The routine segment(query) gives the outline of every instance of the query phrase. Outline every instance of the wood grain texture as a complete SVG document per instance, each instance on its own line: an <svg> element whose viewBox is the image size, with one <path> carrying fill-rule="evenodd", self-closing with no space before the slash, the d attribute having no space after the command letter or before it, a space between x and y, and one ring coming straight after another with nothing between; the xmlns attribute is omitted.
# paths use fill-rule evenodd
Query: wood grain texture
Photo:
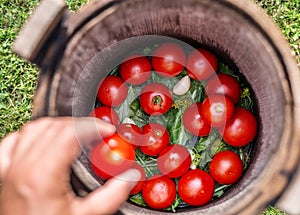
<svg viewBox="0 0 300 215"><path fill-rule="evenodd" d="M70 16L66 22L66 48L58 51L62 54L60 61L50 60L56 62L55 66L42 69L46 73L54 74L41 81L39 90L47 91L47 96L44 101L47 106L35 106L35 112L39 115L68 116L86 116L93 107L99 80L133 48L145 43L154 42L139 36L148 35L162 35L180 39L193 45L201 44L213 50L224 61L239 69L241 76L249 82L255 94L258 107L257 111L260 121L260 127L250 166L236 186L220 199L200 208L187 208L178 210L178 214L257 214L270 202L279 197L290 182L299 161L300 149L300 122L299 117L300 97L299 93L300 87L299 73L295 62L289 52L288 44L274 24L252 3L245 1L231 0L227 1L187 0L183 5L181 0L168 1L156 0L147 1L139 0L115 1L109 7L105 6L112 1L91 2L78 14ZM84 154L73 164L73 170L80 180L91 190L103 183L93 174L86 156ZM120 210L125 214L159 214L156 212L127 203ZM289 209L288 203L280 205ZM43 103L43 95L38 100ZM136 37L133 41L125 39ZM47 82L47 88L43 87Z"/></svg>

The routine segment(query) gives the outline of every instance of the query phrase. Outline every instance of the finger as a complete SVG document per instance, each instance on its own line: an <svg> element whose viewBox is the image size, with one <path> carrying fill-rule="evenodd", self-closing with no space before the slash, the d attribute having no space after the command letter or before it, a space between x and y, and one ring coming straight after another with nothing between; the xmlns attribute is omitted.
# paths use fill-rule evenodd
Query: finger
<svg viewBox="0 0 300 215"><path fill-rule="evenodd" d="M94 191L81 201L74 207L75 214L112 214L117 211L122 204L126 201L132 189L141 177L140 171L136 169L130 169L116 177L111 179L105 183L102 187ZM100 206L99 203L103 203Z"/></svg>
<svg viewBox="0 0 300 215"><path fill-rule="evenodd" d="M18 140L19 134L18 132L13 132L15 133L10 133L7 137L2 140L0 144L0 179L3 179L7 173L8 170L11 163L11 159L13 155Z"/></svg>
<svg viewBox="0 0 300 215"><path fill-rule="evenodd" d="M52 123L52 118L41 118L34 121L30 121L25 124L20 130L19 134L21 138L17 146L13 155L13 161L15 162L19 162L19 161L24 159L24 155L26 155L26 157L31 156L31 152L30 151L34 148L35 148L34 144L40 144L46 139L45 136L45 131L49 131L49 129L48 129Z"/></svg>
<svg viewBox="0 0 300 215"><path fill-rule="evenodd" d="M28 162L37 164L37 160L40 165L36 165L35 168L47 168L48 174L53 173L57 177L63 176L68 173L68 171L72 162L79 153L81 148L88 145L101 140L105 137L114 133L115 133L115 127L101 120L92 118L91 117L81 118L62 117L60 118L52 118L52 123L42 135L43 139L39 138L34 141L38 142L31 148L30 154L31 158ZM57 162L50 162L54 159L59 162L59 172Z"/></svg>
<svg viewBox="0 0 300 215"><path fill-rule="evenodd" d="M20 132L22 136L22 144L19 145L21 154L26 149L30 149L32 148L31 144L37 143L39 146L43 145L47 146L51 144L53 148L53 139L57 137L58 142L63 142L64 139L59 139L61 136L68 137L68 140L75 140L73 141L69 141L66 143L71 143L75 141L83 145L87 145L93 142L102 140L105 137L115 133L115 127L112 125L96 118L90 117L75 118L76 117L46 117L27 123L22 128Z"/></svg>
<svg viewBox="0 0 300 215"><path fill-rule="evenodd" d="M115 133L116 129L115 126L97 118L93 117L85 117L83 118L73 118L73 124L74 129L77 139L78 143L84 146L84 145L91 144L96 141L100 141L104 138Z"/></svg>
<svg viewBox="0 0 300 215"><path fill-rule="evenodd" d="M72 126L65 127L63 123L57 134L51 141L54 144L46 150L53 150L53 153L47 153L50 155L55 153L58 157L61 153L63 157L67 158L67 163L71 163L76 156L77 156L79 151L82 147L89 146L100 141L104 138L115 133L115 127L112 125L96 118L88 117L81 118L68 118L72 124Z"/></svg>

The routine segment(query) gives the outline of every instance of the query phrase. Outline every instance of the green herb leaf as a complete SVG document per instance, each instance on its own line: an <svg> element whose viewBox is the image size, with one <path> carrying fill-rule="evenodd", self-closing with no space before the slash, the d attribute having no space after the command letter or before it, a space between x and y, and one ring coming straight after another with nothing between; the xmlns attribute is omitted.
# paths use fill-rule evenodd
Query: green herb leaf
<svg viewBox="0 0 300 215"><path fill-rule="evenodd" d="M208 171L207 167L209 163L212 159L215 154L221 151L228 150L234 151L233 150L234 148L225 143L218 134L218 132L217 131L213 131L209 136L205 137L201 137L196 144L193 149L193 164L201 169Z"/></svg>
<svg viewBox="0 0 300 215"><path fill-rule="evenodd" d="M208 150L211 157L211 158L216 154L219 152L226 150L230 150L231 147L227 144L219 137L220 138L215 139L215 141L213 141L209 148L209 150Z"/></svg>
<svg viewBox="0 0 300 215"><path fill-rule="evenodd" d="M138 148L135 150L136 154L136 161L144 168L147 179L148 178L156 174L158 174L160 173L157 165L157 158L152 157L144 154L144 153L141 152L140 148Z"/></svg>
<svg viewBox="0 0 300 215"><path fill-rule="evenodd" d="M250 163L250 150L251 144L248 144L247 146L240 148L236 148L235 151L240 157L240 160L241 158L243 164L243 168L244 170L247 169L247 168Z"/></svg>
<svg viewBox="0 0 300 215"><path fill-rule="evenodd" d="M217 138L215 133L211 133L209 136L205 137L201 137L193 148L192 147L193 158L192 162L194 166L201 169L205 169L208 162L210 162L211 158L209 151L209 146L210 148L212 144Z"/></svg>
<svg viewBox="0 0 300 215"><path fill-rule="evenodd" d="M198 81L192 79L191 82L191 84L190 89L188 93L190 97L191 99L192 97L193 102L202 102L205 98L205 91L204 86L202 82Z"/></svg>
<svg viewBox="0 0 300 215"><path fill-rule="evenodd" d="M109 72L109 75L114 76L119 76L119 66L117 66L113 68L112 71Z"/></svg>
<svg viewBox="0 0 300 215"><path fill-rule="evenodd" d="M222 185L216 184L213 196L213 199L221 197L226 191L228 187L232 186L230 185Z"/></svg>
<svg viewBox="0 0 300 215"><path fill-rule="evenodd" d="M133 117L135 116L140 118L146 122L147 120L148 122L149 116L149 115L145 113L142 109L140 104L139 97L137 98L131 103L130 107L133 113L128 115L130 116L128 117Z"/></svg>
<svg viewBox="0 0 300 215"><path fill-rule="evenodd" d="M155 82L160 83L166 85L171 91L175 85L181 78L180 76L173 77L167 78L163 78L165 77L160 76L155 72L153 72L152 75L152 82Z"/></svg>
<svg viewBox="0 0 300 215"><path fill-rule="evenodd" d="M136 115L133 113L132 114L131 106L134 101L138 98L143 87L139 86L130 85L128 88L128 95L124 102L119 106L113 109L118 113L121 122L127 117L132 115Z"/></svg>
<svg viewBox="0 0 300 215"><path fill-rule="evenodd" d="M179 144L184 146L187 141L187 140L191 138L191 136L185 129L182 123L182 118L183 110L181 109L177 109L173 107L173 108L170 109L164 117L166 122L166 127L169 132L170 138L170 142L174 144Z"/></svg>
<svg viewBox="0 0 300 215"><path fill-rule="evenodd" d="M136 194L132 196L129 197L129 200L138 205L143 206L147 206L147 205L144 200L141 193L137 193L139 194Z"/></svg>
<svg viewBox="0 0 300 215"><path fill-rule="evenodd" d="M147 124L149 119L149 115L148 115L140 108L135 111L136 112L132 111L133 114L130 117L135 123L138 127L142 127L146 124Z"/></svg>
<svg viewBox="0 0 300 215"><path fill-rule="evenodd" d="M203 137L201 137L195 146L194 149L198 151L196 152L201 152L206 150L210 145L213 142L217 139L217 135L216 132L212 132L209 136Z"/></svg>
<svg viewBox="0 0 300 215"><path fill-rule="evenodd" d="M240 81L239 76L235 74L235 72L231 70L228 66L221 62L220 64L219 62L219 71L222 73L230 75L234 77L239 81Z"/></svg>
<svg viewBox="0 0 300 215"><path fill-rule="evenodd" d="M150 56L152 52L152 49L149 47L145 47L143 50L143 54L146 56Z"/></svg>
<svg viewBox="0 0 300 215"><path fill-rule="evenodd" d="M238 104L238 106L249 110L252 111L253 111L253 101L251 97L251 93L249 88L248 87L244 87L242 90L242 94L240 100Z"/></svg>
<svg viewBox="0 0 300 215"><path fill-rule="evenodd" d="M134 111L138 111L136 110L140 109L140 104L139 99L135 99L130 105L130 108Z"/></svg>
<svg viewBox="0 0 300 215"><path fill-rule="evenodd" d="M166 127L167 126L167 122L164 116L162 115L158 115L160 116L150 116L148 120L150 124L151 123L158 123Z"/></svg>
<svg viewBox="0 0 300 215"><path fill-rule="evenodd" d="M175 213L176 212L176 208L180 205L182 201L178 194L177 194L175 199L172 205L164 210L169 211L171 211Z"/></svg>

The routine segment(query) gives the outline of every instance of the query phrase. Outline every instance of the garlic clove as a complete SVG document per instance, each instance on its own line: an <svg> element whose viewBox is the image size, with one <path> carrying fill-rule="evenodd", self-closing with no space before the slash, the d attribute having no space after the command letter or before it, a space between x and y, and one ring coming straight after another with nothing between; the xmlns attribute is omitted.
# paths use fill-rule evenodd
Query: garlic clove
<svg viewBox="0 0 300 215"><path fill-rule="evenodd" d="M176 95L183 95L189 91L190 85L190 77L187 75L185 76L180 80L176 84L173 88L173 93Z"/></svg>

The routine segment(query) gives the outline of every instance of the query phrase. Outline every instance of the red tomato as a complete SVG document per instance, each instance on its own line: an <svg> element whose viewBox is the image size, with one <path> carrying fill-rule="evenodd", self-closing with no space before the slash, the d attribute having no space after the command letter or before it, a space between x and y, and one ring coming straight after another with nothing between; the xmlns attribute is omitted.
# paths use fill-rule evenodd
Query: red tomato
<svg viewBox="0 0 300 215"><path fill-rule="evenodd" d="M155 71L160 75L164 77L172 77L177 75L181 73L185 66L186 60L186 56L182 48L182 47L177 44L173 43L167 43L160 45L154 52L152 56L152 65Z"/></svg>
<svg viewBox="0 0 300 215"><path fill-rule="evenodd" d="M219 131L225 142L231 146L240 147L244 146L248 144L256 137L257 133L257 121L255 117L251 112L246 109L242 108L236 108L235 112L231 120L226 124L225 128L220 128Z"/></svg>
<svg viewBox="0 0 300 215"><path fill-rule="evenodd" d="M151 64L147 57L144 56L134 55L129 57L128 56L127 60L120 65L120 75L127 83L135 85L139 85L145 83L151 77L152 69Z"/></svg>
<svg viewBox="0 0 300 215"><path fill-rule="evenodd" d="M191 105L184 111L182 118L185 129L190 133L195 136L206 136L210 133L211 127L204 121L202 116L201 113L201 103L195 103Z"/></svg>
<svg viewBox="0 0 300 215"><path fill-rule="evenodd" d="M142 195L144 199L148 206L155 209L164 209L169 207L172 205L176 198L176 186L173 180L165 176L159 175L155 175L151 177L145 182L144 187L142 191Z"/></svg>
<svg viewBox="0 0 300 215"><path fill-rule="evenodd" d="M189 76L194 79L202 81L207 79L214 74L217 69L218 65L218 61L214 54L213 55L210 51L203 49L197 49L190 53L187 60L187 71Z"/></svg>
<svg viewBox="0 0 300 215"><path fill-rule="evenodd" d="M147 114L157 116L165 113L171 108L173 100L172 94L168 87L163 84L159 83L150 83L143 88L140 95L140 103L142 108Z"/></svg>
<svg viewBox="0 0 300 215"><path fill-rule="evenodd" d="M140 147L141 150L144 154L152 156L156 156L169 144L170 140L169 134L167 130L163 125L156 123L149 123L142 127L142 144Z"/></svg>
<svg viewBox="0 0 300 215"><path fill-rule="evenodd" d="M236 78L230 75L226 74L219 73L208 80L205 89L206 93L208 96L216 94L220 94L225 95L228 97L236 104L239 102L241 94L241 90L240 85Z"/></svg>
<svg viewBox="0 0 300 215"><path fill-rule="evenodd" d="M220 184L228 184L226 185L232 184L238 181L238 180L241 176L243 172L243 164L239 156L235 153L231 151L227 150L220 152L213 156L212 161L211 160L209 167L210 173L214 179L214 180Z"/></svg>
<svg viewBox="0 0 300 215"><path fill-rule="evenodd" d="M114 107L120 105L126 98L128 93L128 89L127 86L124 81L120 78L116 76L106 76L101 82L98 90L97 97L100 102L105 105Z"/></svg>
<svg viewBox="0 0 300 215"><path fill-rule="evenodd" d="M146 179L145 171L144 170L142 166L137 163L136 163L131 167L134 168L140 171L141 175L141 178L140 179L132 190L131 189L130 195L134 195L138 193L143 189Z"/></svg>
<svg viewBox="0 0 300 215"><path fill-rule="evenodd" d="M119 115L111 108L106 106L102 106L95 108L90 114L90 116L98 118L106 122L111 124L116 125L120 123L119 119Z"/></svg>
<svg viewBox="0 0 300 215"><path fill-rule="evenodd" d="M135 156L135 152L133 146L117 134L115 134L106 138L92 149L90 153L90 161L92 165L93 170L100 178L104 179L108 179L130 168L134 164Z"/></svg>
<svg viewBox="0 0 300 215"><path fill-rule="evenodd" d="M125 123L124 123L116 126L116 132L123 138L128 142L132 144L134 147L135 148L140 145L141 145L141 141L142 133L141 129L137 126L133 124Z"/></svg>
<svg viewBox="0 0 300 215"><path fill-rule="evenodd" d="M208 173L204 171L199 169L194 169L196 170L191 170L187 173L181 177L178 183L178 193L181 199L188 204L194 206L199 206L203 205L207 203L212 199L214 191L214 182L212 178Z"/></svg>
<svg viewBox="0 0 300 215"><path fill-rule="evenodd" d="M209 97L208 97L203 101L201 109L201 113L203 117L203 118L207 123L213 127L220 127L225 125L233 115L235 108L235 107L232 101L227 97L223 95L214 95Z"/></svg>
<svg viewBox="0 0 300 215"><path fill-rule="evenodd" d="M170 178L177 178L181 176L186 173L189 169L191 164L191 158L190 154L186 148L184 146L176 144L174 144L169 146L162 150L163 151L159 154L157 162L159 171L164 175Z"/></svg>

